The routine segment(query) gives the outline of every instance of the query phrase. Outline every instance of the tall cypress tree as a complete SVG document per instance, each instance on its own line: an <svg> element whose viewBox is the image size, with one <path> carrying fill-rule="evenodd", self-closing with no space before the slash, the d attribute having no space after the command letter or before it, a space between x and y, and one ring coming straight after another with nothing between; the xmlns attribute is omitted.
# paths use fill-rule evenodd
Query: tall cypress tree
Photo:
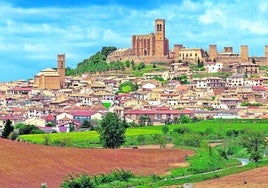
<svg viewBox="0 0 268 188"><path fill-rule="evenodd" d="M5 124L5 126L2 133L2 138L8 138L9 134L13 131L14 131L14 128L11 124L13 123L8 119Z"/></svg>

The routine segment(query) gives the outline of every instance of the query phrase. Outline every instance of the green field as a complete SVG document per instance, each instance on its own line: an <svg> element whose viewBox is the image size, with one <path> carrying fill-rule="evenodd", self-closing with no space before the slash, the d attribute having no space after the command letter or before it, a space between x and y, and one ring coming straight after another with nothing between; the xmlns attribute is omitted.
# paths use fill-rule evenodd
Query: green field
<svg viewBox="0 0 268 188"><path fill-rule="evenodd" d="M227 130L235 130L250 129L263 132L268 136L268 122L259 120L207 120L202 122L184 124L174 125L168 125L169 131L171 132L175 129L182 127L187 127L194 132L210 132L215 133L219 132L224 134ZM20 135L19 138L21 140L37 144L44 144L45 139L48 139L50 145L59 145L60 142L68 142L70 146L79 147L98 147L100 146L98 133L95 131L85 131L83 132L59 133L44 134L24 135ZM147 138L157 134L162 134L162 126L149 126L145 127L127 128L126 135L127 141L126 145L130 145L135 144L134 138L136 138L141 135L143 135Z"/></svg>

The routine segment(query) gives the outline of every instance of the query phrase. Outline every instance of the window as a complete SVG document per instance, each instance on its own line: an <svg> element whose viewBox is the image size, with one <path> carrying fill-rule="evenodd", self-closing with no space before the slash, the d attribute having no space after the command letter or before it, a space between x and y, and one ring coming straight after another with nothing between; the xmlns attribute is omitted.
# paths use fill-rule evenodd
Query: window
<svg viewBox="0 0 268 188"><path fill-rule="evenodd" d="M162 31L162 25L161 24L157 24L157 31Z"/></svg>

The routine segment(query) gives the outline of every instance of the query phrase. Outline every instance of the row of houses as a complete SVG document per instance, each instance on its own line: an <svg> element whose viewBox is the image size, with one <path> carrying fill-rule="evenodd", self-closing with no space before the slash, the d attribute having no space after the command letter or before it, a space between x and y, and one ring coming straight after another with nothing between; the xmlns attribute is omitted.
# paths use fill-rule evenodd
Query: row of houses
<svg viewBox="0 0 268 188"><path fill-rule="evenodd" d="M84 121L101 120L104 115L109 111L117 113L121 118L125 117L129 121L138 122L141 116L149 117L153 123L162 123L168 120L173 120L181 115L195 116L204 118L231 115L235 117L252 118L265 118L267 110L267 93L266 78L259 69L258 65L249 63L243 64L231 64L226 68L221 63L211 62L205 63L205 70L198 72L205 73L212 73L226 71L231 75L226 77L216 76L211 76L196 78L194 76L194 72L187 63L171 63L168 71L147 73L140 77L136 77L129 75L107 72L100 75L83 75L80 77L65 77L65 87L62 89L54 90L38 89L34 87L33 81L20 81L0 84L0 106L1 110L0 119L0 129L2 129L7 119L9 119L15 123L21 122L34 125L45 128L48 122L53 122L58 128L58 132L60 127L67 127L71 123L79 128ZM128 93L122 93L116 94L121 84L127 81L137 84L139 90ZM182 84L176 79L171 79L171 77L181 76L185 74L190 84ZM262 104L255 107L240 105L244 102L255 104ZM164 78L164 82L158 81L157 77Z"/></svg>

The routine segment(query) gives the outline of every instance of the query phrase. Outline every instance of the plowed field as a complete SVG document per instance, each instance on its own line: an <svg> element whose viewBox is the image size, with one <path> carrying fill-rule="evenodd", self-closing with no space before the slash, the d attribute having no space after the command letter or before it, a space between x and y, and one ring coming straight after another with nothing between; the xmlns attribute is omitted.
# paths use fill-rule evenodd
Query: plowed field
<svg viewBox="0 0 268 188"><path fill-rule="evenodd" d="M194 184L194 188L267 188L268 186L268 168L267 166L265 167L259 168L252 170L251 170L237 174L235 174L220 178L202 182Z"/></svg>
<svg viewBox="0 0 268 188"><path fill-rule="evenodd" d="M60 183L63 182L65 175L72 173L87 173L91 175L110 172L114 169L121 169L130 170L139 175L162 174L167 172L170 167L175 166L171 164L183 162L185 155L190 155L194 152L175 149L90 149L68 148L54 147L35 145L25 143L15 142L3 139L0 139L0 188L38 188L42 183L46 182L48 187L51 188L59 187Z"/></svg>

